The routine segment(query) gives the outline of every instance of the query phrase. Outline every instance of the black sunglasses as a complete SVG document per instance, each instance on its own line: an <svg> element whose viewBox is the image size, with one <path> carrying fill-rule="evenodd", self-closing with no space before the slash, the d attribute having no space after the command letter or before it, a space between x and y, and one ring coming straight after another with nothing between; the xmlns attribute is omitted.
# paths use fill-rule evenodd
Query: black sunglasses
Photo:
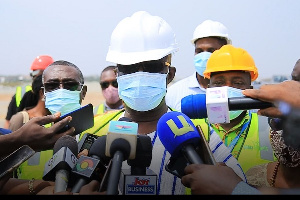
<svg viewBox="0 0 300 200"><path fill-rule="evenodd" d="M129 65L123 65L117 64L118 72L122 74L118 74L120 75L125 74L129 74L137 72L142 68L144 72L155 73L161 73L164 71L165 67L169 67L171 65L167 62L157 61L148 61L150 62L145 62Z"/></svg>
<svg viewBox="0 0 300 200"><path fill-rule="evenodd" d="M56 90L60 88L60 84L62 84L62 88L72 91L81 90L81 89L83 85L83 84L80 83L75 81L65 81L61 82L50 82L44 83L44 86L45 92L50 92Z"/></svg>
<svg viewBox="0 0 300 200"><path fill-rule="evenodd" d="M117 88L118 88L118 84L117 80L112 80L114 81L106 81L100 82L101 88L104 89L108 88L110 84L114 87Z"/></svg>

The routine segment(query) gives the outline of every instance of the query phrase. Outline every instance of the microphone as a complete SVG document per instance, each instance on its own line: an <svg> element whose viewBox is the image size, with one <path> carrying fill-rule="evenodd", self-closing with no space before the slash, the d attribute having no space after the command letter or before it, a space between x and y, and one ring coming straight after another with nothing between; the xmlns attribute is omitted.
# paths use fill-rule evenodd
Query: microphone
<svg viewBox="0 0 300 200"><path fill-rule="evenodd" d="M56 141L56 142L53 149L53 153L54 153L52 157L45 165L43 180L48 181L54 181L55 179L55 187L54 191L57 192L66 191L66 190L68 186L69 179L69 175L78 160L76 156L78 152L78 148L77 141L72 136L66 135L61 137Z"/></svg>
<svg viewBox="0 0 300 200"><path fill-rule="evenodd" d="M135 159L128 159L127 162L131 169L123 169L121 173L120 186L122 194L127 195L131 195L135 194L140 195L156 195L157 185L157 175L150 169L146 169L150 166L152 158L152 145L151 138L146 135L137 135L136 155Z"/></svg>
<svg viewBox="0 0 300 200"><path fill-rule="evenodd" d="M112 162L108 179L107 188L107 194L111 194L114 195L118 194L118 183L120 178L122 163L125 160L130 159L134 159L136 154L137 134L138 128L138 124L133 122L123 121L111 121L109 125L109 129L106 140L106 146L105 155L112 158Z"/></svg>
<svg viewBox="0 0 300 200"><path fill-rule="evenodd" d="M89 181L93 180L97 180L100 182L106 170L106 166L108 163L106 158L105 157L105 153L106 135L97 138L90 148L89 152L89 156L81 156L78 160L72 171L72 172L77 178L77 180L72 189L73 194L74 193L78 193L80 190L82 186L86 185Z"/></svg>
<svg viewBox="0 0 300 200"><path fill-rule="evenodd" d="M183 154L187 160L192 164L203 164L202 160L198 154L195 149L200 142L200 136L196 128L191 120L185 114L175 111L171 111L173 112L168 112L163 115L159 120L157 124L157 133L162 143L166 149L171 155L171 157L178 157Z"/></svg>
<svg viewBox="0 0 300 200"><path fill-rule="evenodd" d="M248 97L238 97L228 98L228 86L222 87L215 87L206 89L206 94L201 94L189 95L181 99L181 111L185 114L192 119L196 119L207 118L209 119L210 123L229 123L230 121L229 115L229 111L238 110L243 110L262 109L271 107L274 105L271 103L262 101Z"/></svg>

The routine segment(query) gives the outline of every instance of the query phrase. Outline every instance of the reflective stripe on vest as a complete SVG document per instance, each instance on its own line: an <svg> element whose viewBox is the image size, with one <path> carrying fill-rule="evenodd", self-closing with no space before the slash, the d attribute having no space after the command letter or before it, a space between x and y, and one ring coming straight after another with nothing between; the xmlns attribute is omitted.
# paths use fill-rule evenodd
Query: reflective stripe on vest
<svg viewBox="0 0 300 200"><path fill-rule="evenodd" d="M104 104L99 104L101 105L96 106L93 111L94 113L94 115L103 114L104 112Z"/></svg>
<svg viewBox="0 0 300 200"><path fill-rule="evenodd" d="M26 85L28 86L25 86L25 88L20 86L19 85L16 89L15 100L16 98L16 106L19 107L20 103L22 98L25 93L26 92L32 90L31 86L30 85Z"/></svg>
<svg viewBox="0 0 300 200"><path fill-rule="evenodd" d="M268 118L264 116L258 116L259 124L259 137L260 145L261 147L265 147L265 149L261 149L261 158L264 159L272 161L274 160L274 153L272 148L271 145L269 136L270 132L270 127L268 123Z"/></svg>

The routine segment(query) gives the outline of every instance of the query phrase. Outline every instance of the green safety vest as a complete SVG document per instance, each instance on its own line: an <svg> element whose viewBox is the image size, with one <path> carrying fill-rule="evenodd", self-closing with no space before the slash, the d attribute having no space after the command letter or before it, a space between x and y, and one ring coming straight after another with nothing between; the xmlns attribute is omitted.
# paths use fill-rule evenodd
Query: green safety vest
<svg viewBox="0 0 300 200"><path fill-rule="evenodd" d="M31 157L26 161L19 166L16 171L16 175L18 179L23 179L30 180L33 178L36 180L42 180L45 166L45 164L52 158L53 154L53 150L47 150L45 151L37 152ZM51 125L52 124L48 124L44 127L50 127Z"/></svg>
<svg viewBox="0 0 300 200"><path fill-rule="evenodd" d="M32 90L32 87L30 85L26 85L28 86L25 86L25 88L21 86L18 86L16 89L15 100L16 98L16 106L19 107L21 101L24 94L28 91Z"/></svg>

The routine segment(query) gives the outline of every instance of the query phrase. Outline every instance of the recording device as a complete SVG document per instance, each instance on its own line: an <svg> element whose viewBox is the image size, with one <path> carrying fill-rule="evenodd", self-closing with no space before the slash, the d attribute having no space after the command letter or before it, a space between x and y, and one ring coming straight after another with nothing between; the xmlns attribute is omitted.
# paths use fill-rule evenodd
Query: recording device
<svg viewBox="0 0 300 200"><path fill-rule="evenodd" d="M53 153L54 153L52 157L45 165L43 180L48 181L55 181L55 187L54 191L57 192L66 191L69 181L69 175L71 171L74 167L78 160L76 154L77 156L78 150L77 141L72 136L66 135L61 137L56 141L56 142L53 149Z"/></svg>
<svg viewBox="0 0 300 200"><path fill-rule="evenodd" d="M16 169L24 162L29 159L29 158L35 154L35 151L27 145L23 145L12 153L0 161L0 178L1 178L7 174L12 172Z"/></svg>
<svg viewBox="0 0 300 200"><path fill-rule="evenodd" d="M118 194L118 183L120 178L122 163L125 160L130 159L134 159L136 154L137 133L138 129L138 124L133 122L123 121L111 121L109 125L109 129L106 140L106 147L105 156L112 157L112 161L107 186L107 194L111 194L114 195Z"/></svg>
<svg viewBox="0 0 300 200"><path fill-rule="evenodd" d="M76 180L72 190L73 193L78 193L80 190L82 186L83 186L92 180L96 180L101 181L106 171L106 166L108 163L106 158L105 157L105 152L106 136L101 136L93 143L89 151L89 156L81 156L72 170L72 172L74 175Z"/></svg>
<svg viewBox="0 0 300 200"><path fill-rule="evenodd" d="M229 111L236 110L243 110L262 109L274 106L272 103L266 102L251 98L247 97L240 97L228 98L228 86L223 87L215 87L206 89L206 94L200 94L190 95L182 98L181 103L181 111L185 114L192 119L207 118L210 123L230 123Z"/></svg>
<svg viewBox="0 0 300 200"><path fill-rule="evenodd" d="M168 163L165 167L166 171L171 173L180 178L184 175L184 169L187 165L192 164L214 164L216 163L213 156L208 144L205 140L204 136L200 127L196 128L191 120L185 114L175 111L164 113L164 115L159 119L157 126L157 132L160 139L167 151L171 154L171 158L169 159Z"/></svg>
<svg viewBox="0 0 300 200"><path fill-rule="evenodd" d="M78 148L79 152L77 153L84 151L82 150L87 149L89 151L94 142L96 141L99 136L92 134L91 134L88 133L84 134L78 143Z"/></svg>
<svg viewBox="0 0 300 200"><path fill-rule="evenodd" d="M119 184L122 195L157 195L157 175L150 169L147 168L151 165L152 155L152 148L151 137L144 135L138 135L137 138L136 155L135 159L128 159L127 162L131 169L122 169L120 180Z"/></svg>
<svg viewBox="0 0 300 200"><path fill-rule="evenodd" d="M75 135L79 134L84 131L94 126L94 119L93 110L93 106L92 104L88 104L78 109L64 115L59 118L56 122L60 121L61 120L68 116L71 116L72 118L71 122L70 122L60 131L63 132L67 130L72 127L76 128L75 129Z"/></svg>

